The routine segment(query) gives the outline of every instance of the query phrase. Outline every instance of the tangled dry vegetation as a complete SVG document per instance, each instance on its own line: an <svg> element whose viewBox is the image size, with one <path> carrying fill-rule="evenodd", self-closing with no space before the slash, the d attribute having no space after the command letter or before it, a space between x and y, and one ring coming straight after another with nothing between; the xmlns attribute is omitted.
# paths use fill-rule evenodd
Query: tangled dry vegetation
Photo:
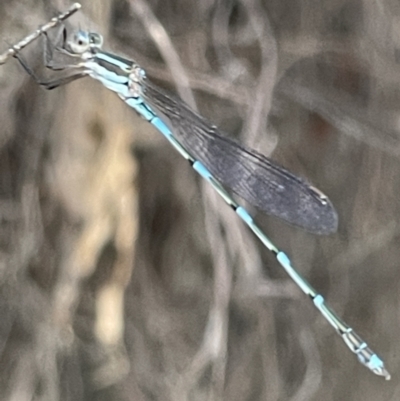
<svg viewBox="0 0 400 401"><path fill-rule="evenodd" d="M137 60L158 83L175 92L232 136L272 157L326 192L337 208L341 222L337 234L321 239L266 216L256 216L271 238L291 256L296 265L336 308L383 356L395 379L388 384L359 365L324 321L235 216L156 133L115 96L87 78L49 93L38 87L13 60L0 68L0 211L2 227L0 241L0 401L143 400L294 400L399 400L400 392L396 375L399 370L399 242L400 68L400 7L397 1L357 0L290 1L286 0L118 0L97 3L82 0L83 14L74 16L69 23L104 33L107 48ZM0 36L5 41L14 42L70 4L60 0L36 2L9 0L0 3ZM23 54L40 70L40 45L33 45Z"/></svg>

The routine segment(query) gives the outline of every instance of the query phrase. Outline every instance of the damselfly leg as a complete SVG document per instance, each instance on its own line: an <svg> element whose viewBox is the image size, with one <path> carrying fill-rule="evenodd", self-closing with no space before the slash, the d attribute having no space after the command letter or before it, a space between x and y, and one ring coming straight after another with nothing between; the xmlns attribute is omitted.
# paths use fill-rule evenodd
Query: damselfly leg
<svg viewBox="0 0 400 401"><path fill-rule="evenodd" d="M46 80L41 78L37 76L22 55L17 52L14 57L18 60L20 64L29 75L35 80L37 84L43 87L48 90L54 89L61 86L65 85L83 77L87 76L87 73L81 71L71 74L63 76L53 80Z"/></svg>
<svg viewBox="0 0 400 401"><path fill-rule="evenodd" d="M5 63L9 58L14 56L20 51L31 43L38 38L41 34L46 32L68 18L79 10L82 6L78 3L74 3L68 10L60 14L53 18L46 24L40 27L17 43L9 47L4 53L0 55L0 65Z"/></svg>
<svg viewBox="0 0 400 401"><path fill-rule="evenodd" d="M60 53L64 56L74 57L64 49L66 38L66 30L63 25L56 36L54 43L48 36L47 32L42 32L41 35L43 42L43 63L46 68L53 71L66 71L67 74L57 78L49 80L39 77L25 59L20 52L16 52L14 56L29 75L41 86L48 90L54 89L67 84L84 77L88 74L84 72L84 67L80 64L55 63L54 59L55 55ZM61 47L57 44L61 42ZM67 73L72 70L72 73Z"/></svg>

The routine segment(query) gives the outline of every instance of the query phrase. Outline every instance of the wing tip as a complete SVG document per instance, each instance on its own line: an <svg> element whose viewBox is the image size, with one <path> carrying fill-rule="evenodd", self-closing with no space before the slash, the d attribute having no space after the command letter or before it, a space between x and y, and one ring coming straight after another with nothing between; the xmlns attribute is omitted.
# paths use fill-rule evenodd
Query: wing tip
<svg viewBox="0 0 400 401"><path fill-rule="evenodd" d="M315 219L315 224L313 224L308 227L303 227L307 230L315 234L320 235L330 235L336 233L338 229L338 225L339 221L338 215L335 209L329 200L326 205L326 209L323 214L318 215L316 221Z"/></svg>

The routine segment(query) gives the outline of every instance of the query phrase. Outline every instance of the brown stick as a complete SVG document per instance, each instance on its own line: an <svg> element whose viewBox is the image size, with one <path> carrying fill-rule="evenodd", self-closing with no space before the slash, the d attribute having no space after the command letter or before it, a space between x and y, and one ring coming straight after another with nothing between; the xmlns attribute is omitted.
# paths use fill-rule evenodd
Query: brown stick
<svg viewBox="0 0 400 401"><path fill-rule="evenodd" d="M10 47L7 51L0 55L0 65L4 64L8 59L13 56L19 51L35 40L43 33L56 26L61 22L67 19L81 8L81 3L74 3L68 10L51 19L48 23L40 27L32 33L20 41L16 44Z"/></svg>

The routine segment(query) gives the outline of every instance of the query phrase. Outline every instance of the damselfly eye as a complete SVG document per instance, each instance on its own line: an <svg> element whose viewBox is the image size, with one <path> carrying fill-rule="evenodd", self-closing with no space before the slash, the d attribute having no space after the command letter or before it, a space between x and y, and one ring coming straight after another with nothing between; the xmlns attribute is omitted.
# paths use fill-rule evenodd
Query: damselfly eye
<svg viewBox="0 0 400 401"><path fill-rule="evenodd" d="M67 43L67 49L71 51L71 53L79 55L84 53L93 49L100 49L103 43L103 39L101 35L93 32L82 31L78 30Z"/></svg>
<svg viewBox="0 0 400 401"><path fill-rule="evenodd" d="M101 47L103 43L103 38L100 34L94 33L90 33L89 36L89 42L91 47L101 48Z"/></svg>
<svg viewBox="0 0 400 401"><path fill-rule="evenodd" d="M90 47L90 34L87 32L83 31L79 31L74 34L72 38L68 43L70 49L73 53L77 54L81 54L87 51Z"/></svg>

